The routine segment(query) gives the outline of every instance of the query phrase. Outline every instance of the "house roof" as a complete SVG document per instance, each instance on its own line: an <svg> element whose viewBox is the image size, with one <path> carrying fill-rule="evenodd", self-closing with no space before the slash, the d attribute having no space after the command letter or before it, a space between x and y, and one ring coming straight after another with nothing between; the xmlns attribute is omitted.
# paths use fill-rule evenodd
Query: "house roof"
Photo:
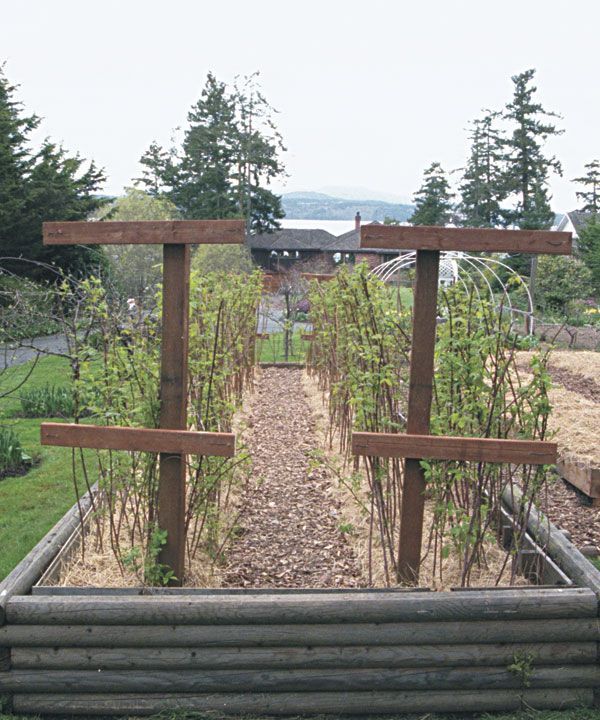
<svg viewBox="0 0 600 720"><path fill-rule="evenodd" d="M298 229L286 228L277 231L247 237L247 244L250 249L316 251L336 253L337 252L360 252L383 254L391 251L380 249L360 249L360 235L358 230L354 229L336 237L336 236L324 230L316 229Z"/></svg>
<svg viewBox="0 0 600 720"><path fill-rule="evenodd" d="M256 235L252 235L247 238L247 244L252 249L283 250L310 250L319 251L325 249L331 241L335 240L335 236L327 231L319 229L298 229L286 228L269 233L265 233Z"/></svg>
<svg viewBox="0 0 600 720"><path fill-rule="evenodd" d="M561 231L568 227L569 223L571 224L576 235L578 237L581 231L593 217L593 213L576 210L565 214L561 219L557 227L557 231Z"/></svg>

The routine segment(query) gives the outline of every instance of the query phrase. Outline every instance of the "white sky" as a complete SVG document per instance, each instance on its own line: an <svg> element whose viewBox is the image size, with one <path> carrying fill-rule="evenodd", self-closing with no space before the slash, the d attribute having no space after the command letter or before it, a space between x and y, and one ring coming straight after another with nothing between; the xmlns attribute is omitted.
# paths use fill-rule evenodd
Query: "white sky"
<svg viewBox="0 0 600 720"><path fill-rule="evenodd" d="M360 186L409 198L419 185L424 167L437 159L448 171L462 166L468 147L465 127L484 107L501 108L513 93L510 76L534 66L541 103L563 115L564 135L553 140L550 147L564 164L564 177L551 180L557 211L575 208L574 186L568 180L582 173L584 163L600 156L600 94L598 48L600 4L597 0L422 0L414 3L377 0L278 0L170 0L106 0L92 3L81 0L0 0L0 57L10 82L21 84L19 96L28 109L44 117L42 133L104 166L108 176L106 192L118 194L139 172L138 159L153 139L168 145L174 127L184 124L188 109L198 97L209 69L224 82L259 69L266 98L279 110L278 123L289 150L285 157L289 177L283 190L315 190L329 186Z"/></svg>

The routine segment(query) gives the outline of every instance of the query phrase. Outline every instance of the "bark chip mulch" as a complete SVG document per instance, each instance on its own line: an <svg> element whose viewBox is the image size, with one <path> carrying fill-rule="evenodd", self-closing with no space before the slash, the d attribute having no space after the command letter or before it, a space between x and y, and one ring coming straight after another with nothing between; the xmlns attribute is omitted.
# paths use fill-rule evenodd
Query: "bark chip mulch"
<svg viewBox="0 0 600 720"><path fill-rule="evenodd" d="M243 510L239 535L230 548L222 584L231 587L360 587L365 585L359 563L340 529L341 518L339 501L336 496L335 480L324 466L311 464L311 453L318 445L314 416L304 396L301 369L279 368L264 368L259 376L246 416L248 428L244 436L253 461L252 481L241 499Z"/></svg>

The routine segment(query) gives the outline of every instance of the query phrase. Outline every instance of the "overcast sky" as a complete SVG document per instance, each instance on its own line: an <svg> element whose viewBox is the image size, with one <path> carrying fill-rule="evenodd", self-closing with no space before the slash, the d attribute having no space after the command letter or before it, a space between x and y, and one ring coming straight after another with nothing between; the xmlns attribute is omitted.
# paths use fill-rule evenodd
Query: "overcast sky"
<svg viewBox="0 0 600 720"><path fill-rule="evenodd" d="M600 3L596 0L421 0L411 3L389 0L303 0L296 2L261 0L195 0L105 0L93 3L73 0L0 1L0 59L11 82L21 84L19 95L27 109L44 117L41 133L105 167L108 179L105 191L117 195L139 172L139 158L153 139L168 146L173 128L184 124L188 108L197 100L208 70L225 82L258 69L266 98L279 110L278 123L288 149L285 160L289 176L283 190L316 190L333 186L363 187L409 199L420 184L423 169L436 159L449 171L462 167L468 148L466 125L485 108L500 108L512 97L511 75L534 66L540 102L563 115L564 135L553 140L549 148L564 164L564 177L551 179L555 210L565 211L576 207L572 178L582 173L584 163L600 156L600 94L598 50Z"/></svg>

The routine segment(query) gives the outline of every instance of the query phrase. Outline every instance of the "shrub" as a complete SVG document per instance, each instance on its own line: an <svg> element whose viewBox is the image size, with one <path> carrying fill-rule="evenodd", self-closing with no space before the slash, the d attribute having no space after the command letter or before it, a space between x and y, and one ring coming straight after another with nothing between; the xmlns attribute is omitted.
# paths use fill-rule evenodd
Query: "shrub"
<svg viewBox="0 0 600 720"><path fill-rule="evenodd" d="M49 417L63 417L61 418L73 417L74 413L74 399L70 387L47 384L41 387L27 389L20 393L21 411L21 416L26 418Z"/></svg>
<svg viewBox="0 0 600 720"><path fill-rule="evenodd" d="M556 311L564 315L568 314L569 306L573 301L586 299L592 291L592 274L583 262L574 258L559 256L540 256L538 263L538 276L536 285L537 295L537 303L543 311L548 312Z"/></svg>

